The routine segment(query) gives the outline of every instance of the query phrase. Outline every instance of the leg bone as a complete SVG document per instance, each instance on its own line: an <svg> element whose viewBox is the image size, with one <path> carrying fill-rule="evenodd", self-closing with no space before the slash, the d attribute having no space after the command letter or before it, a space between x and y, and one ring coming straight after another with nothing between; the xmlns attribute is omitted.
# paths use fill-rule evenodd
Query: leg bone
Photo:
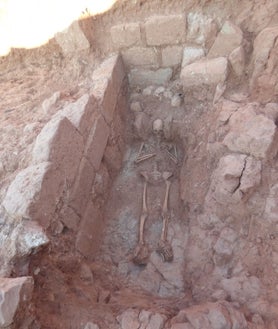
<svg viewBox="0 0 278 329"><path fill-rule="evenodd" d="M142 213L140 218L139 231L139 240L137 245L135 249L133 260L134 263L139 265L143 265L147 264L149 255L149 253L148 249L145 244L144 239L144 228L145 222L148 216L147 201L147 180L145 176L144 188L143 193L143 199L142 204L143 202L142 209Z"/></svg>
<svg viewBox="0 0 278 329"><path fill-rule="evenodd" d="M169 214L168 204L169 194L171 182L167 179L167 174L165 177L166 189L166 190L162 211L163 223L160 241L159 241L157 249L157 251L161 256L163 261L171 262L173 259L173 251L171 246L167 239L168 226L169 220L170 215Z"/></svg>

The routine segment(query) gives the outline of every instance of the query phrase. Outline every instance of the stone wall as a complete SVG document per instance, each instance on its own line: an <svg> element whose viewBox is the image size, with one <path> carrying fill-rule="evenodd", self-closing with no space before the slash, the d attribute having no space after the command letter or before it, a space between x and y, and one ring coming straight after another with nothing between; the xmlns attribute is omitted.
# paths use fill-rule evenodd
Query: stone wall
<svg viewBox="0 0 278 329"><path fill-rule="evenodd" d="M198 58L205 56L205 55L213 43L218 31L218 27L216 23L212 18L196 13L190 13L187 15L183 14L162 16L152 16L143 21L116 25L112 27L110 31L113 44L115 50L120 50L125 64L129 71L129 81L131 85L162 84L167 83L181 66L186 52L191 51L198 53Z"/></svg>
<svg viewBox="0 0 278 329"><path fill-rule="evenodd" d="M66 228L74 231L76 236L76 248L85 256L91 256L95 239L99 236L102 218L101 206L98 199L94 202L94 189L98 197L101 193L104 195L108 186L102 188L106 190L100 191L99 180L103 179L103 173L111 163L115 163L114 171L121 167L121 160L124 150L124 141L121 137L122 131L121 122L122 118L121 113L125 110L126 80L121 57L116 55L107 59L93 72L91 88L88 92L74 102L69 104L55 114L38 135L32 153L32 161L30 166L20 172L9 187L2 204L7 216L14 218L22 218L39 223L43 229L52 234L60 234ZM117 153L117 161L111 160ZM103 163L104 155L107 165ZM118 143L112 143L117 139Z"/></svg>

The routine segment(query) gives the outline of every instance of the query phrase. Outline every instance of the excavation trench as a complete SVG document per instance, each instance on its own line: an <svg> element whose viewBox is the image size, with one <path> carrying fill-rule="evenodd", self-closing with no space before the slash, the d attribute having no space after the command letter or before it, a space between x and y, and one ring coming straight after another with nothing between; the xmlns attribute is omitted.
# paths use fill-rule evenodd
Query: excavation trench
<svg viewBox="0 0 278 329"><path fill-rule="evenodd" d="M128 85L121 57L115 56L105 61L94 73L92 96L84 96L72 105L56 114L39 134L33 152L33 160L37 167L49 156L50 164L46 171L47 179L42 178L42 184L35 203L31 205L33 217L44 227L50 240L49 246L31 258L30 271L35 280L34 301L36 317L43 328L57 327L61 317L67 313L68 319L63 321L74 327L93 318L112 328L115 317L131 303L135 306L156 309L165 314L176 314L180 300L183 305L189 298L189 287L185 282L185 253L188 236L184 204L181 199L180 184L180 173L184 163L186 139L181 123L184 118L183 106L171 106L171 99L166 97L174 86L162 87L157 86L159 94L152 93L147 96ZM140 227L147 254L138 261ZM107 313L106 320L98 318L102 309ZM20 267L15 271L14 275L20 275ZM144 227L140 218L145 215ZM46 149L50 150L48 154L43 153ZM74 113L77 108L81 114ZM72 141L68 145L69 135ZM43 205L45 212L40 211Z"/></svg>
<svg viewBox="0 0 278 329"><path fill-rule="evenodd" d="M243 18L251 9L243 4L226 10L233 12L234 21L227 21L225 12L213 2L203 5L204 13L190 6L181 14L181 1L174 1L170 16L166 4L153 0L136 2L131 10L136 20L122 22L125 3L98 20L86 19L56 38L64 57L68 56L68 39L87 41L79 45L77 59L69 57L69 67L74 62L80 69L79 83L71 80L74 87L72 93L56 92L41 104L43 114L36 108L34 122L21 129L25 138L16 137L23 160L18 167L9 162L18 155L7 151L3 167L11 175L1 181L0 236L0 282L1 286L0 305L15 305L15 310L3 320L4 328L29 329L69 328L76 329L160 329L277 328L278 315L277 280L278 266L277 229L278 166L276 162L278 150L277 120L278 116L276 48L277 26L267 27L267 22L254 15L249 26L249 17ZM91 61L86 51L98 46L101 54L116 53L99 64L97 57ZM16 123L17 111L7 111L8 123ZM8 125L4 145L14 133ZM18 301L14 301L7 292L14 291ZM260 5L253 8L261 12Z"/></svg>

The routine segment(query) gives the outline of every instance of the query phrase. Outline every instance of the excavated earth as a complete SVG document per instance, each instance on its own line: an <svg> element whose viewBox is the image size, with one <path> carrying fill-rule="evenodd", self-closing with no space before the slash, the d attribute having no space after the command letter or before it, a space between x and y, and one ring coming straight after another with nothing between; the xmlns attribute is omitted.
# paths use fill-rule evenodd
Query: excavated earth
<svg viewBox="0 0 278 329"><path fill-rule="evenodd" d="M63 33L58 33L45 45L33 50L14 49L5 57L0 57L0 202L0 328L27 329L243 329L278 329L278 163L278 4L276 0L252 1L166 1L150 0L134 1L120 0L103 15L91 16L89 11ZM173 251L173 258L166 262L157 248L167 216L167 240ZM138 262L138 252L140 226L148 253ZM142 227L142 219L145 214L147 219Z"/></svg>

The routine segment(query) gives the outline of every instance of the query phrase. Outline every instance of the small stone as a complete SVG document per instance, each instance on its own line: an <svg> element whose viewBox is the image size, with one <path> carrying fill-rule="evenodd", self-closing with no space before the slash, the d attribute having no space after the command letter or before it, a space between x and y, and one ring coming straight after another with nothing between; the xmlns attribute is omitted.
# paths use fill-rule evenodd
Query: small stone
<svg viewBox="0 0 278 329"><path fill-rule="evenodd" d="M134 112L142 112L142 108L140 102L132 102L130 106L130 110Z"/></svg>
<svg viewBox="0 0 278 329"><path fill-rule="evenodd" d="M144 87L142 94L146 96L148 96L152 94L155 87L153 86L149 86L145 88Z"/></svg>
<svg viewBox="0 0 278 329"><path fill-rule="evenodd" d="M105 303L105 304L109 303L111 296L111 294L109 290L101 289L99 293L98 299L100 303Z"/></svg>
<svg viewBox="0 0 278 329"><path fill-rule="evenodd" d="M33 133L36 128L38 124L37 122L33 122L33 123L28 124L24 127L23 132L26 133Z"/></svg>
<svg viewBox="0 0 278 329"><path fill-rule="evenodd" d="M56 92L50 97L43 101L42 106L43 111L45 115L49 114L52 108L56 103L60 97L60 91Z"/></svg>
<svg viewBox="0 0 278 329"><path fill-rule="evenodd" d="M170 99L173 97L173 92L169 90L165 90L163 94L164 97Z"/></svg>
<svg viewBox="0 0 278 329"><path fill-rule="evenodd" d="M85 281L92 282L93 280L93 274L90 267L85 263L82 263L80 269L80 278Z"/></svg>
<svg viewBox="0 0 278 329"><path fill-rule="evenodd" d="M128 309L119 316L117 317L117 321L120 323L121 329L132 329L139 328L140 326L140 324L138 316L138 311L132 309Z"/></svg>
<svg viewBox="0 0 278 329"><path fill-rule="evenodd" d="M159 97L164 93L165 89L165 88L161 86L157 88L154 92L154 96Z"/></svg>
<svg viewBox="0 0 278 329"><path fill-rule="evenodd" d="M254 314L252 317L252 321L254 324L264 326L264 322L262 318L259 314Z"/></svg>
<svg viewBox="0 0 278 329"><path fill-rule="evenodd" d="M217 290L214 292L213 292L212 296L213 300L217 301L220 300L226 300L226 299L228 296L227 292L224 290L219 289Z"/></svg>
<svg viewBox="0 0 278 329"><path fill-rule="evenodd" d="M62 222L60 221L56 221L54 227L52 227L52 231L54 235L59 235L63 232L64 226Z"/></svg>
<svg viewBox="0 0 278 329"><path fill-rule="evenodd" d="M99 329L99 326L98 325L91 322L89 322L85 325L84 329Z"/></svg>
<svg viewBox="0 0 278 329"><path fill-rule="evenodd" d="M182 103L183 99L182 100L182 96L179 92L178 94L176 94L172 97L171 102L171 106L176 107L180 107Z"/></svg>
<svg viewBox="0 0 278 329"><path fill-rule="evenodd" d="M240 46L232 51L229 56L228 58L234 72L237 76L241 76L244 72L245 62L245 57L244 50L242 46Z"/></svg>
<svg viewBox="0 0 278 329"><path fill-rule="evenodd" d="M33 273L36 277L40 272L41 271L39 267L38 267L34 269Z"/></svg>
<svg viewBox="0 0 278 329"><path fill-rule="evenodd" d="M160 314L156 313L157 314L152 315L150 319L150 321L146 328L147 329L162 329L164 328L165 320L166 320L165 317Z"/></svg>

